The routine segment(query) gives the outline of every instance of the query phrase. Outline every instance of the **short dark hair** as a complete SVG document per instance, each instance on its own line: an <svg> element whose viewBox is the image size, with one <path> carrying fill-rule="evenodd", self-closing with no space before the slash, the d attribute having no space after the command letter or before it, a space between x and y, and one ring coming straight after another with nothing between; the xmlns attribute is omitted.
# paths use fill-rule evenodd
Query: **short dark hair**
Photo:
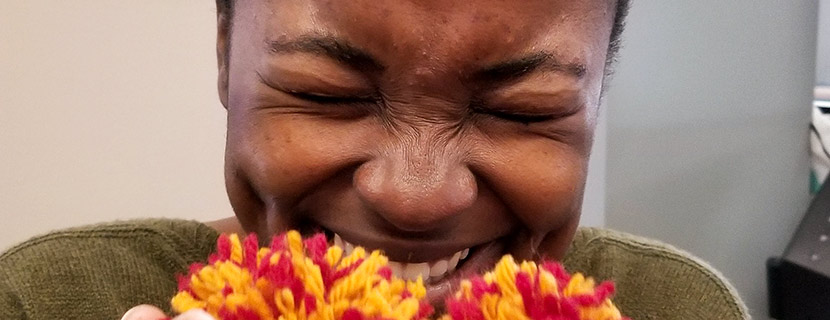
<svg viewBox="0 0 830 320"><path fill-rule="evenodd" d="M616 61L618 52L621 45L621 37L625 24L625 19L628 13L630 5L630 0L617 0L616 11L612 29L611 31L606 64L606 73L611 73L611 67ZM228 24L230 27L233 14L234 5L235 0L216 0L217 10L218 14L228 19Z"/></svg>
<svg viewBox="0 0 830 320"><path fill-rule="evenodd" d="M630 0L617 0L616 11L612 29L611 31L606 63L606 74L611 73L612 67L615 63L617 59L619 50L621 46L621 36L624 30L626 17L627 17L630 5ZM229 2L234 0L225 0ZM216 0L219 1L223 0Z"/></svg>

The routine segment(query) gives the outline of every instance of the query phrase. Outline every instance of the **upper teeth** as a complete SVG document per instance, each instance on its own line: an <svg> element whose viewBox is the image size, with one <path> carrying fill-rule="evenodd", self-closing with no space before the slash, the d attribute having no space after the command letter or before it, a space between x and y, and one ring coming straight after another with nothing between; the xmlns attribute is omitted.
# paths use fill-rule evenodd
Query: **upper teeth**
<svg viewBox="0 0 830 320"><path fill-rule="evenodd" d="M459 262L467 257L470 251L468 247L442 259L435 260L430 262L414 263L408 263L392 261L387 262L394 275L400 278L415 281L419 276L426 282L432 282L441 279L449 273L455 270ZM345 254L350 254L356 246L344 240L338 234L334 234L334 244L344 249Z"/></svg>

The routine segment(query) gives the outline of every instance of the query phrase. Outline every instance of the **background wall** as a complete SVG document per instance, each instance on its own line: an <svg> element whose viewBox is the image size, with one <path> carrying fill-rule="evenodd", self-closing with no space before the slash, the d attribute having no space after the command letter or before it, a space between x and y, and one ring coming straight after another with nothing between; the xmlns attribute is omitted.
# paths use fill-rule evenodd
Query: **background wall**
<svg viewBox="0 0 830 320"><path fill-rule="evenodd" d="M216 96L215 81L215 10L212 1L196 1L2 0L0 6L0 180L0 249L34 235L56 228L124 218L154 216L209 219L232 215L224 190L222 170L225 114Z"/></svg>
<svg viewBox="0 0 830 320"><path fill-rule="evenodd" d="M818 28L818 36L817 69L817 84L825 86L830 86L830 1L826 0L820 0Z"/></svg>
<svg viewBox="0 0 830 320"><path fill-rule="evenodd" d="M815 73L817 0L748 0L654 1L635 1L629 20L621 62L608 99L608 139L606 189L606 226L663 240L692 252L710 262L735 284L757 320L766 318L765 259L781 254L809 204L807 135Z"/></svg>

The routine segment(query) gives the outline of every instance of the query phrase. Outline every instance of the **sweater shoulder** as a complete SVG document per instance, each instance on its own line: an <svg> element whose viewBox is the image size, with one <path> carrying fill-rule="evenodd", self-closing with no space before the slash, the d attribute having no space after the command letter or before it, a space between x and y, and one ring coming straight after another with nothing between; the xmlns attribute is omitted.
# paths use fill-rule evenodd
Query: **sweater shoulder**
<svg viewBox="0 0 830 320"><path fill-rule="evenodd" d="M637 319L749 319L747 309L734 288L723 275L707 263L689 253L662 242L617 231L597 228L580 228L576 234L570 250L563 262L570 272L581 272L600 279L614 281L617 287L617 298L621 311L628 316Z"/></svg>
<svg viewBox="0 0 830 320"><path fill-rule="evenodd" d="M79 318L117 318L131 306L148 303L167 309L167 300L175 292L176 284L175 275L186 271L190 263L206 260L219 234L204 224L192 221L161 219L145 219L92 225L55 231L31 239L9 249L0 256L0 287L5 287L6 297L0 301L14 306L0 305L0 309L13 307L30 319Z"/></svg>
<svg viewBox="0 0 830 320"><path fill-rule="evenodd" d="M144 244L148 241L152 242L167 243L173 246L187 251L204 249L204 243L193 240L218 237L218 233L206 225L196 221L172 219L139 219L133 220L117 221L56 230L30 239L14 246L0 254L0 262L26 255L42 250L47 250L55 248L66 247L67 250L60 250L60 252L71 252L85 249L81 247L73 247L69 244L87 241L137 239L142 239ZM136 246L141 246L143 242L137 242Z"/></svg>

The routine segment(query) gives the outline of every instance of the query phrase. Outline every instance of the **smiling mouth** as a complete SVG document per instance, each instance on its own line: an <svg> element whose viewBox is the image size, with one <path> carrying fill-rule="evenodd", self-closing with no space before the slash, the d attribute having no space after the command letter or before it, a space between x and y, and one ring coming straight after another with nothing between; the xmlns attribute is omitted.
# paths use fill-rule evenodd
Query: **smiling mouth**
<svg viewBox="0 0 830 320"><path fill-rule="evenodd" d="M335 245L343 248L346 254L351 253L356 247L361 246L368 250L379 249L389 257L388 265L396 277L406 280L414 281L420 278L424 281L427 291L427 299L435 306L439 308L443 305L444 300L457 289L461 280L471 276L491 269L504 254L506 250L506 237L501 237L494 240L457 250L453 249L444 250L454 245L443 245L427 244L423 245L418 255L405 254L411 249L414 251L411 241L401 247L396 247L394 243L384 243L379 245L378 241L359 241L349 240L340 234L323 228L330 245ZM435 254L424 254L424 252L433 253Z"/></svg>
<svg viewBox="0 0 830 320"><path fill-rule="evenodd" d="M455 271L459 264L463 263L469 255L471 248L466 248L456 252L451 255L428 262L412 263L394 261L390 260L387 265L392 271L395 276L406 280L415 281L420 277L426 284L436 283ZM333 233L333 244L344 249L345 254L350 254L357 245L344 240L339 234Z"/></svg>

